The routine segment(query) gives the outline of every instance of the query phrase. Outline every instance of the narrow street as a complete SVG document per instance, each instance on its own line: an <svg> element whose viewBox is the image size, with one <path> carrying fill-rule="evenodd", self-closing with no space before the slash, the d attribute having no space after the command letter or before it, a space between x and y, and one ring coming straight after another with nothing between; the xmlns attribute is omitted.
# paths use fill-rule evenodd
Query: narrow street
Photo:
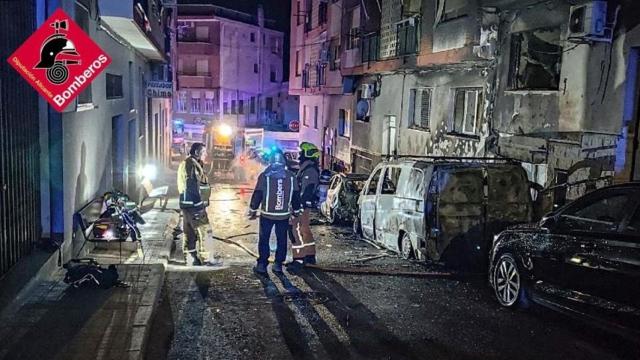
<svg viewBox="0 0 640 360"><path fill-rule="evenodd" d="M251 272L255 260L239 247L219 241L207 245L226 263L222 270L198 271L178 265L169 265L160 306L152 327L147 355L148 359L495 359L598 359L639 358L638 348L581 322L533 305L527 310L512 311L500 307L493 297L484 275L455 278L417 278L397 276L355 275L308 270L300 276L288 274L260 279ZM386 253L353 237L350 227L315 225L314 230L318 244L318 258L322 265L395 271L447 271L402 260L393 254L368 261L359 260ZM248 221L244 215L251 191L249 186L216 184L209 209L217 237L230 238L255 251L257 221Z"/></svg>

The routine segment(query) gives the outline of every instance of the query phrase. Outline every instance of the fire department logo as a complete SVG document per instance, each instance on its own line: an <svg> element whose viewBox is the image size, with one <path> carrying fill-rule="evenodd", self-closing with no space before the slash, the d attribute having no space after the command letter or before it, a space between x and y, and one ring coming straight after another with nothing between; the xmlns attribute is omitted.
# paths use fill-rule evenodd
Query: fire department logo
<svg viewBox="0 0 640 360"><path fill-rule="evenodd" d="M58 8L43 24L38 30L33 34L9 57L8 62L58 111L65 109L111 62L109 56L62 10Z"/></svg>

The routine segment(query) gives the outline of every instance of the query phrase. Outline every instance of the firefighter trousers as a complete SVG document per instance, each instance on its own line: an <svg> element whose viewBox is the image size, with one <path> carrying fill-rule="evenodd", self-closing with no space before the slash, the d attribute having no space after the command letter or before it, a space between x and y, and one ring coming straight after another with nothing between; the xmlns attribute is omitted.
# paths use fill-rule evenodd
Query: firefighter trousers
<svg viewBox="0 0 640 360"><path fill-rule="evenodd" d="M275 228L275 232L277 243L275 258L275 264L281 264L286 260L287 248L287 230L289 225L287 219L281 220L275 220L267 218L261 216L259 224L259 241L258 245L259 255L257 262L260 265L267 265L270 252L270 238L273 227Z"/></svg>
<svg viewBox="0 0 640 360"><path fill-rule="evenodd" d="M303 260L307 256L316 256L315 242L310 226L310 209L305 209L299 217L293 217L291 221L291 231L293 259L296 260Z"/></svg>
<svg viewBox="0 0 640 360"><path fill-rule="evenodd" d="M204 262L209 260L209 254L206 250L205 245L205 240L211 229L207 215L206 210L182 209L183 219L183 230L184 234L183 239L183 250L185 254L195 253L200 261Z"/></svg>

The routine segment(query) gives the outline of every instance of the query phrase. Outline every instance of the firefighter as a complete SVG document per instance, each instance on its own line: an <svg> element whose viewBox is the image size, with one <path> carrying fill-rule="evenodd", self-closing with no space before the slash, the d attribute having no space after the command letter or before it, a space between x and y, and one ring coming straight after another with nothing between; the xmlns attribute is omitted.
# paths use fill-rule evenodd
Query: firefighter
<svg viewBox="0 0 640 360"><path fill-rule="evenodd" d="M319 182L319 165L320 151L313 143L303 142L300 146L300 152L299 156L300 166L296 177L300 188L301 196L301 215L292 219L291 226L293 261L289 266L289 271L295 271L299 270L306 264L316 264L316 258L315 243L310 226L310 211L317 207L318 198L317 193Z"/></svg>
<svg viewBox="0 0 640 360"><path fill-rule="evenodd" d="M273 151L270 156L270 165L259 175L256 186L251 199L249 214L250 219L256 219L258 210L260 210L259 237L258 247L259 255L254 271L261 275L266 274L270 249L269 243L271 232L274 227L277 240L277 246L275 260L271 270L276 273L282 273L282 263L286 260L287 248L287 232L291 216L297 216L298 212L293 210L300 209L300 196L295 174L285 169L285 159L283 153L279 151Z"/></svg>
<svg viewBox="0 0 640 360"><path fill-rule="evenodd" d="M211 228L209 224L209 220L206 212L206 208L209 204L209 198L211 190L206 173L204 169L205 145L202 143L194 143L190 149L189 156L179 165L177 182L179 194L179 204L182 211L183 219L183 249L188 264L191 259L191 264L195 266L206 265L213 265L209 260L209 254L205 249L205 240Z"/></svg>

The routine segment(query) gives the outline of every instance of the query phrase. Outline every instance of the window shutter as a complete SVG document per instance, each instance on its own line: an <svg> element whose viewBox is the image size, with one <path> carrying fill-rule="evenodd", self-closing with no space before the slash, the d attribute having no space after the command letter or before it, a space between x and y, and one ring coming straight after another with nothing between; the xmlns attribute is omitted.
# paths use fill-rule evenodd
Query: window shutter
<svg viewBox="0 0 640 360"><path fill-rule="evenodd" d="M421 92L421 98L420 103L421 107L420 116L420 126L424 128L430 128L430 123L431 103L432 89L423 89Z"/></svg>

